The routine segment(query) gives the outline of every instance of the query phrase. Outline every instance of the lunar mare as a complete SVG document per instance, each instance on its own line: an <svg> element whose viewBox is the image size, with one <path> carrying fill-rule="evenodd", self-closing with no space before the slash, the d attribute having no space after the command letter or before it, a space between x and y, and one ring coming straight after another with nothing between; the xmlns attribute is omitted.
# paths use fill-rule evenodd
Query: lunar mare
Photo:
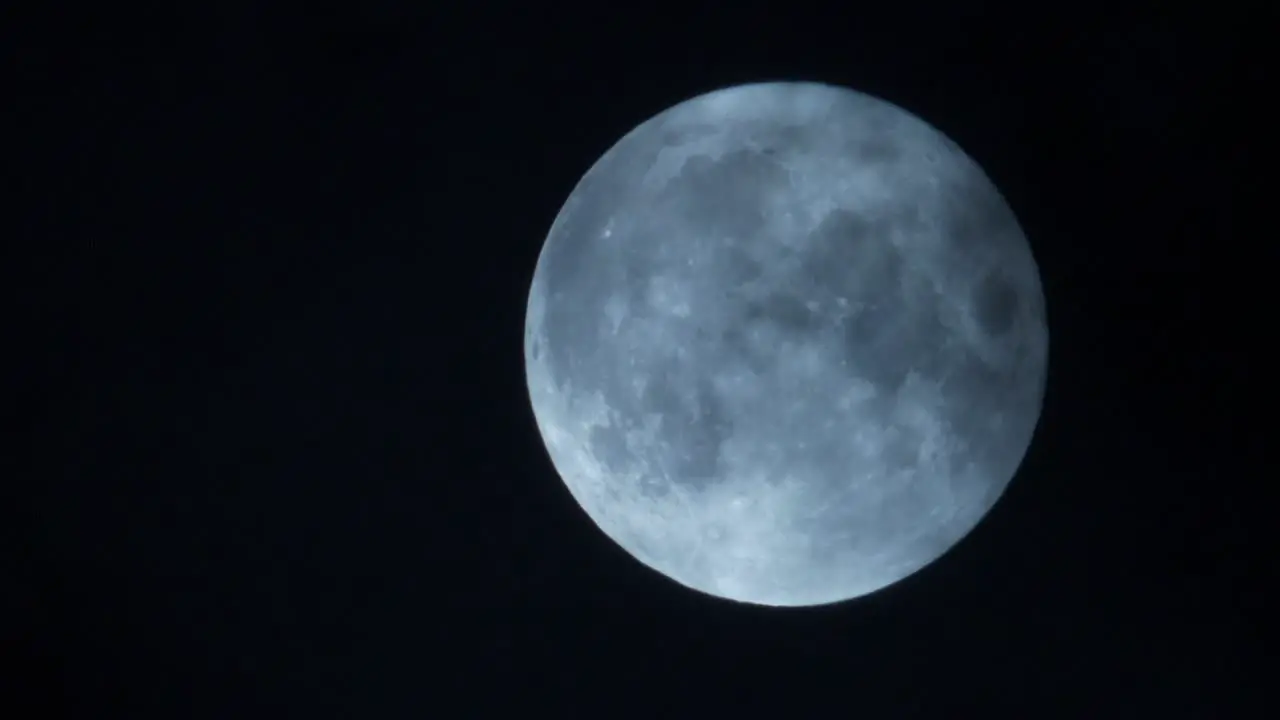
<svg viewBox="0 0 1280 720"><path fill-rule="evenodd" d="M1038 270L1024 235L1007 203L975 162L932 126L894 105L847 89L811 83L769 83L733 87L688 100L643 122L604 154L577 184L549 231L533 277L525 325L526 374L534 414L554 465L573 496L600 529L639 561L690 588L737 601L779 606L826 604L870 593L900 580L935 560L975 526L997 501L1022 461L1039 415L1046 374L1048 335Z"/></svg>

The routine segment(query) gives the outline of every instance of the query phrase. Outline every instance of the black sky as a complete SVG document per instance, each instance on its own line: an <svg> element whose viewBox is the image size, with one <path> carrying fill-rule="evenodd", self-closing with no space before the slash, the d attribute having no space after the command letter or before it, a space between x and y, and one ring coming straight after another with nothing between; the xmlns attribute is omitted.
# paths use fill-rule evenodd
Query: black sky
<svg viewBox="0 0 1280 720"><path fill-rule="evenodd" d="M4 107L17 202L7 288L19 320L8 355L18 360L5 525L15 560L5 569L4 650L23 665L10 696L46 717L283 718L509 717L517 711L572 717L714 717L776 707L793 717L1246 718L1259 708L1261 532L1245 520L1265 426L1245 409L1256 391L1235 333L1257 309L1228 303L1246 229L1238 211L1245 143L1215 125L1240 68L1233 37L1204 18L1105 15L1078 17L906 9L873 16L844 2L803 13L787 3L742 3L730 9L546 9L364 2L339 10L160 9L19 20L4 59L19 79ZM1010 201L1034 247L1046 288L1053 348L1045 412L1024 468L990 517L938 564L872 597L822 609L774 611L722 602L682 589L641 566L597 532L560 484L538 438L524 388L521 347L524 300L542 239L565 197L595 158L638 122L678 101L724 85L771 78L838 82L886 98L928 119L978 159Z"/></svg>

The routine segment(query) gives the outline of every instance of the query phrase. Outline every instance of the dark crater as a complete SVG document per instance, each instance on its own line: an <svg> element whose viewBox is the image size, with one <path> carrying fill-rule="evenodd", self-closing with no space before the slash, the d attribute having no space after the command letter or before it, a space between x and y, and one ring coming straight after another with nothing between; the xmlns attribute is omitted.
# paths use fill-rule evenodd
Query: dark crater
<svg viewBox="0 0 1280 720"><path fill-rule="evenodd" d="M1020 301L1017 289L1004 277L998 273L990 273L980 282L973 292L973 303L975 317L983 331L992 336L1002 336L1011 329L1019 307Z"/></svg>
<svg viewBox="0 0 1280 720"><path fill-rule="evenodd" d="M758 301L751 301L746 304L744 314L747 323L768 323L777 327L784 335L806 337L820 329L822 322L820 315L809 308L799 297L788 294L777 294Z"/></svg>
<svg viewBox="0 0 1280 720"><path fill-rule="evenodd" d="M681 236L671 241L686 242L689 235L724 236L746 239L758 234L765 223L762 199L763 193L785 181L785 174L772 160L752 151L741 150L728 153L717 160L702 156L694 156L687 160L678 176L672 179L662 191L657 210L660 214L670 213L680 218Z"/></svg>
<svg viewBox="0 0 1280 720"><path fill-rule="evenodd" d="M651 375L634 413L628 415L638 421L648 414L657 414L663 419L659 436L651 446L644 449L645 457L650 464L685 487L698 490L717 478L720 446L733 432L732 420L725 406L708 379L686 380L671 370L661 369Z"/></svg>
<svg viewBox="0 0 1280 720"><path fill-rule="evenodd" d="M891 242L892 231L897 227L909 230L910 223L919 222L914 209L891 207L881 214L870 216L846 210L834 210L816 228L811 238L811 245L801 259L802 281L820 293L846 298L852 302L859 299L876 299L899 286L905 260Z"/></svg>

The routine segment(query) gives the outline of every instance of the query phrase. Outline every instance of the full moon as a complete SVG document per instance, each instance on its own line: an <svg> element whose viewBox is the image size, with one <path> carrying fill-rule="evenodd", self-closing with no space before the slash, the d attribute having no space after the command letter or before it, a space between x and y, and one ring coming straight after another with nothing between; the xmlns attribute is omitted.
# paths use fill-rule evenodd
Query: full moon
<svg viewBox="0 0 1280 720"><path fill-rule="evenodd" d="M823 84L778 82L735 86L695 97L655 115L624 136L586 172L557 215L538 259L529 295L524 340L527 381L534 414L551 460L573 497L600 530L640 562L688 588L735 601L770 606L810 606L848 600L891 585L935 561L976 526L1001 496L1023 460L1040 414L1047 371L1048 333L1038 267L1014 213L979 165L937 129L896 105L852 90Z"/></svg>

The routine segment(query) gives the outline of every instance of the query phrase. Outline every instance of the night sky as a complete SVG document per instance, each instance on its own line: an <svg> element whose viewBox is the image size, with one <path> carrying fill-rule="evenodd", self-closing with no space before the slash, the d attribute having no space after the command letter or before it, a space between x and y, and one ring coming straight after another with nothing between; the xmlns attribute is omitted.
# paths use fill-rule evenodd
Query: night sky
<svg viewBox="0 0 1280 720"><path fill-rule="evenodd" d="M887 718L1238 718L1259 709L1261 541L1247 496L1260 472L1263 418L1238 331L1265 303L1242 304L1237 273L1248 264L1239 210L1245 143L1219 128L1224 96L1245 67L1227 37L1202 18L1026 15L913 9L869 15L844 2L803 14L790 3L724 3L725 9L574 9L364 2L283 12L226 5L19 19L2 55L18 79L4 104L10 205L5 290L19 320L10 336L9 436L19 441L4 457L5 560L0 653L21 663L4 701L26 709L5 717L252 718L693 717L769 716ZM1023 467L989 518L938 563L878 594L825 608L770 611L689 592L639 564L597 530L558 480L535 427L522 369L523 310L535 262L551 221L581 175L622 133L678 101L725 85L768 79L817 79L875 94L923 116L980 162L1018 215L1042 270L1052 339L1044 414Z"/></svg>

